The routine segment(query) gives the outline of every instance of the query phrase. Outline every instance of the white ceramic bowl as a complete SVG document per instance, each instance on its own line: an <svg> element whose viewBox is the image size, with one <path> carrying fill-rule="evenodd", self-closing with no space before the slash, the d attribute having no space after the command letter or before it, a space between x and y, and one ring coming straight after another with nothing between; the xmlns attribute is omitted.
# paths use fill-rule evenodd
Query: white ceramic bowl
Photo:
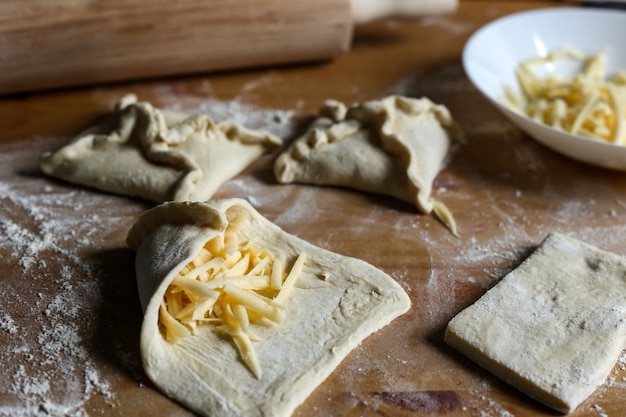
<svg viewBox="0 0 626 417"><path fill-rule="evenodd" d="M607 74L611 74L620 69L626 70L626 12L606 9L565 7L522 12L503 17L486 25L473 34L465 46L463 53L463 65L468 76L475 86L505 115L520 128L541 143L554 150L575 159L602 167L626 171L626 147L597 141L570 134L536 122L507 108L501 101L504 86L518 87L514 71L520 62L533 57L543 56L556 49L571 47L587 54L594 54L604 49L607 55ZM544 68L548 72L552 71L566 75L576 69L557 64Z"/></svg>

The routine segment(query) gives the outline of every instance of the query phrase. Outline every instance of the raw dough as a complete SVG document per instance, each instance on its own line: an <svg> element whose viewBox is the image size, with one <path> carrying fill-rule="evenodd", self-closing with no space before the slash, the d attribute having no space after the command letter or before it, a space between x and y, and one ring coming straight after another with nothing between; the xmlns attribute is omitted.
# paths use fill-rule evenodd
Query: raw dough
<svg viewBox="0 0 626 417"><path fill-rule="evenodd" d="M136 269L140 300L145 313L141 334L141 352L146 373L163 392L203 416L268 416L275 417L288 416L334 369L348 353L366 337L409 309L410 303L408 296L392 278L365 262L339 255L317 247L283 231L261 215L245 200L229 199L206 202L166 203L145 212L131 230L126 241L136 252ZM271 327L258 326L254 330L262 341L255 346L258 359L264 371L258 380L244 364L231 340L212 330L211 326L198 326L198 334L184 338L173 344L166 341L159 329L158 310L166 288L181 269L197 255L205 243L232 224L241 241L253 241L275 253L283 253L289 263L302 252L307 254L306 274L299 278L286 306L286 320L282 325Z"/></svg>
<svg viewBox="0 0 626 417"><path fill-rule="evenodd" d="M390 96L381 100L362 103L348 108L338 101L327 101L320 110L320 114L307 133L293 143L275 162L275 176L280 183L297 182L348 187L368 192L389 195L415 205L425 214L433 211L456 233L454 220L443 204L431 198L432 184L449 157L451 150L461 137L461 131L445 106L435 104L426 98L416 99L399 96Z"/></svg>
<svg viewBox="0 0 626 417"><path fill-rule="evenodd" d="M267 150L278 147L282 143L280 139L266 132L249 130L230 121L215 123L205 115L191 116L176 112L156 109L149 102L138 102L134 95L128 95L120 101L111 117L86 131L57 151L43 155L40 164L42 170L45 174L71 182L119 194L141 197L158 203L170 200L182 201L191 200L203 201L209 199L224 182L236 175Z"/></svg>
<svg viewBox="0 0 626 417"><path fill-rule="evenodd" d="M604 251L559 234L554 233L549 235L541 245L531 256L476 302L456 316L448 325L445 336L446 342L477 363L528 395L561 412L568 413L572 411L604 382L626 344L626 257Z"/></svg>

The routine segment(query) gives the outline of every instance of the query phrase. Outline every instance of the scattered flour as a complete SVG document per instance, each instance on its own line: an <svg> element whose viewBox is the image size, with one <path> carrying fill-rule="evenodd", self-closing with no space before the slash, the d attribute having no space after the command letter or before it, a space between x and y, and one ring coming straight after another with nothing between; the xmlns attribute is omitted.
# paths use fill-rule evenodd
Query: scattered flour
<svg viewBox="0 0 626 417"><path fill-rule="evenodd" d="M260 111L253 106L242 103L238 101L223 102L214 100L205 100L194 105L192 104L186 104L184 108L177 105L170 106L171 109L179 110L192 114L204 114L209 116L216 121L231 120L250 128L258 128L266 130L282 138L289 137L292 133L294 129L294 124L292 118L294 111L290 110L282 110Z"/></svg>
<svg viewBox="0 0 626 417"><path fill-rule="evenodd" d="M107 381L102 380L97 369L99 365L92 355L89 340L96 330L92 310L101 300L99 279L85 255L104 245L104 234L96 231L116 227L120 219L136 213L139 207L129 208L121 205L118 212L108 208L113 197L55 184L39 176L36 172L37 161L43 149L50 145L57 146L61 143L58 139L34 139L29 141L2 145L0 151L0 250L3 270L11 276L5 277L2 303L0 309L0 341L3 347L0 357L3 376L0 380L0 416L84 415L83 405L94 395L100 395L114 407L115 403Z"/></svg>
<svg viewBox="0 0 626 417"><path fill-rule="evenodd" d="M8 314L4 313L0 318L0 329L11 334L15 334L19 331L13 319Z"/></svg>

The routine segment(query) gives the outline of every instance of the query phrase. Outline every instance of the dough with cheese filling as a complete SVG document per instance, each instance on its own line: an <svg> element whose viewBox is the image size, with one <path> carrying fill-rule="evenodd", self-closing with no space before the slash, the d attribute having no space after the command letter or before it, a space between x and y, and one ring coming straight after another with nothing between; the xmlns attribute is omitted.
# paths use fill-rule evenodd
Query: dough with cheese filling
<svg viewBox="0 0 626 417"><path fill-rule="evenodd" d="M215 123L209 117L201 115L193 116L177 112L157 109L147 102L138 102L136 96L128 95L119 102L111 116L81 134L59 150L44 154L39 165L45 174L71 182L118 194L139 197L159 203L167 200L184 201L203 201L209 199L224 182L236 175L266 151L278 147L282 143L280 139L266 132L250 130L230 121Z"/></svg>
<svg viewBox="0 0 626 417"><path fill-rule="evenodd" d="M445 335L446 342L477 363L525 393L552 408L565 413L571 412L605 381L626 344L626 257L604 251L554 232L549 235L533 254L474 304L463 311L449 322Z"/></svg>
<svg viewBox="0 0 626 417"><path fill-rule="evenodd" d="M340 102L330 101L325 103L309 130L278 157L275 163L275 176L280 183L294 182L341 186L368 192L388 195L413 204L422 212L430 214L433 210L456 234L456 228L453 218L443 204L431 197L433 181L447 161L455 144L461 139L461 131L445 106L435 104L427 98L416 99L399 96L390 96L381 100L369 101L348 108Z"/></svg>
<svg viewBox="0 0 626 417"><path fill-rule="evenodd" d="M168 202L146 211L132 228L127 239L128 245L136 251L136 272L141 305L144 311L140 345L144 369L149 377L165 394L204 416L270 416L275 417L288 416L335 368L362 340L408 310L410 302L406 293L391 277L363 261L339 255L312 245L284 231L261 215L244 199L228 199L205 202ZM209 324L197 326L195 334L183 337L173 343L167 341L159 325L159 312L165 292L176 277L201 251L210 240L224 231L228 232L230 243L253 242L284 259L285 265L292 265L301 254L306 254L306 261L286 300L282 301L284 313L278 323L250 324L257 340L253 345L262 373L256 376L245 363L233 341Z"/></svg>

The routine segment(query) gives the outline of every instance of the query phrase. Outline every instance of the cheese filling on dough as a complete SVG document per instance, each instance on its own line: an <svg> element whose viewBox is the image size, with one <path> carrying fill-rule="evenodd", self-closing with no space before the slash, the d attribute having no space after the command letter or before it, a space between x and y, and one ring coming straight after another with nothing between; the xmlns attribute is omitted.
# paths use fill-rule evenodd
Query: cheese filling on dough
<svg viewBox="0 0 626 417"><path fill-rule="evenodd" d="M139 297L144 313L140 343L142 364L147 376L166 395L204 417L288 417L339 365L364 340L410 308L410 299L399 283L384 272L363 261L325 250L286 232L262 215L246 200L234 198L201 202L167 202L143 213L127 235L128 246L136 251L135 265ZM171 298L191 295L189 304L180 304L178 312L172 312L165 297L166 291ZM166 341L168 325L174 333L181 328L184 335L176 344ZM253 355L259 360L247 367L243 359ZM184 316L191 317L197 328L184 324ZM263 368L261 377L256 376L250 369L258 369ZM166 314L159 319L162 303Z"/></svg>
<svg viewBox="0 0 626 417"><path fill-rule="evenodd" d="M168 342L175 343L182 338L196 333L198 325L209 324L232 339L246 365L258 379L261 375L261 369L252 342L259 341L250 324L279 325L285 320L284 305L306 262L306 256L303 252L293 263L290 270L286 270L287 262L283 254L275 254L253 242L233 242L233 235L228 229L207 242L198 255L179 272L168 287L162 300L159 315L160 330Z"/></svg>

